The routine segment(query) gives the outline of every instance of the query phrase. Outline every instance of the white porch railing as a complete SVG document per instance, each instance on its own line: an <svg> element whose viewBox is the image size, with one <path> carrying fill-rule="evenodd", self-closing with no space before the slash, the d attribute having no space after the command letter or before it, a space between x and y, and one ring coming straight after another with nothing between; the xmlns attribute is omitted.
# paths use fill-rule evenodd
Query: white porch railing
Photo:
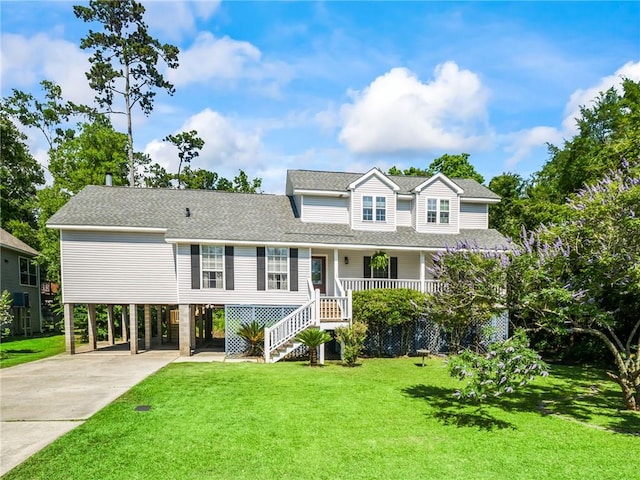
<svg viewBox="0 0 640 480"><path fill-rule="evenodd" d="M352 317L352 302L351 291L347 291L347 295L332 297L319 297L319 315L320 321L339 321L350 320Z"/></svg>
<svg viewBox="0 0 640 480"><path fill-rule="evenodd" d="M374 278L342 278L340 281L345 289L355 291L374 289L391 289L406 288L415 290L426 293L435 293L441 290L442 286L441 282L434 280L426 280L396 279Z"/></svg>

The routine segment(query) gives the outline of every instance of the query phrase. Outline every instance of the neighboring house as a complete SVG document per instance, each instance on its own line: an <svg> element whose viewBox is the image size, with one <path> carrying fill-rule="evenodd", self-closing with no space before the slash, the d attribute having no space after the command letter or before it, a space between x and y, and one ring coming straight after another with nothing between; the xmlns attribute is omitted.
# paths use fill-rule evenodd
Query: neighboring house
<svg viewBox="0 0 640 480"><path fill-rule="evenodd" d="M145 347L151 347L150 305L179 310L179 347L182 355L190 355L196 346L195 326L208 307L223 306L245 307L239 322L256 319L266 324L265 354L267 361L277 360L297 346L291 341L299 331L314 325L330 330L351 320L350 291L371 288L410 288L432 292L438 284L430 276L431 255L463 240L476 242L480 247L489 249L504 246L507 240L495 230L488 229L488 205L499 202L499 197L474 180L449 178L439 173L430 178L389 176L374 168L365 174L291 170L287 174L286 195L245 194L214 191L87 186L49 220L48 227L61 230L62 288L66 325L72 325L72 303L89 304L89 332L95 331L95 304L128 304L132 339L137 337L136 305L145 305ZM387 269L371 269L370 258L381 250L390 257ZM227 338L227 353L234 353L233 339ZM131 342L132 353L138 351L135 342ZM236 320L227 315L227 324Z"/></svg>
<svg viewBox="0 0 640 480"><path fill-rule="evenodd" d="M30 335L37 332L41 332L41 321L40 278L39 267L34 260L40 253L3 229L0 229L0 267L1 271L0 280L0 292L7 290L11 293L12 301L12 314L14 319L11 325L2 325L1 329L10 328L13 335Z"/></svg>

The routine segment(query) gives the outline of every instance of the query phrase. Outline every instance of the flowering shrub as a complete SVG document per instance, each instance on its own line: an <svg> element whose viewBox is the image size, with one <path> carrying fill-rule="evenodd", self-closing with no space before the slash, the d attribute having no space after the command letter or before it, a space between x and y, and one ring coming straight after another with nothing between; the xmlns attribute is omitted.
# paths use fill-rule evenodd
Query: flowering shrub
<svg viewBox="0 0 640 480"><path fill-rule="evenodd" d="M462 400L477 403L482 402L489 397L497 397L503 394L509 394L522 387L533 380L538 376L546 376L548 367L540 358L536 352L529 348L528 340L523 330L518 329L512 337L507 340L494 343L490 345L487 353L483 355L466 350L449 360L449 369L451 376L466 382L464 386L455 392L454 396Z"/></svg>

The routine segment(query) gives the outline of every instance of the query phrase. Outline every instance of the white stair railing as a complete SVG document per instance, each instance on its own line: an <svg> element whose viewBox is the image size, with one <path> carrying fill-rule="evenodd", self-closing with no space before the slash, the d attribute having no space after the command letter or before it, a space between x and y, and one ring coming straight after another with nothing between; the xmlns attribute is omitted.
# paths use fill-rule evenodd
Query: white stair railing
<svg viewBox="0 0 640 480"><path fill-rule="evenodd" d="M273 351L274 352L280 347L294 338L300 332L314 325L319 325L319 291L315 291L313 298L293 312L282 319L272 326L265 328L264 348L265 362L270 363Z"/></svg>

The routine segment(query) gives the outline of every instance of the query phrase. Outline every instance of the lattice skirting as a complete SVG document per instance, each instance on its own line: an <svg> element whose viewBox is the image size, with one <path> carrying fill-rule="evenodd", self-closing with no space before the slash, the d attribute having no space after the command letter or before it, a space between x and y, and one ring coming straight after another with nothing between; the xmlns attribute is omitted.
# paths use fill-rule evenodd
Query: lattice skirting
<svg viewBox="0 0 640 480"><path fill-rule="evenodd" d="M274 306L252 305L227 305L225 308L225 321L226 351L226 355L242 355L248 348L248 343L241 337L237 333L242 325L249 324L255 320L263 327L271 326L297 309L299 306Z"/></svg>
<svg viewBox="0 0 640 480"><path fill-rule="evenodd" d="M447 351L446 337L443 330L435 324L426 319L421 319L411 325L389 327L378 331L374 328L369 329L365 343L365 354L375 356L396 356L408 354L415 354L417 350L426 349L434 353L442 353ZM508 339L508 311L501 314L493 318L486 327L489 334L483 336L478 334L485 327L479 326L473 326L467 333L462 342L462 346L472 346L477 338L481 336L480 347L486 346L495 341Z"/></svg>

